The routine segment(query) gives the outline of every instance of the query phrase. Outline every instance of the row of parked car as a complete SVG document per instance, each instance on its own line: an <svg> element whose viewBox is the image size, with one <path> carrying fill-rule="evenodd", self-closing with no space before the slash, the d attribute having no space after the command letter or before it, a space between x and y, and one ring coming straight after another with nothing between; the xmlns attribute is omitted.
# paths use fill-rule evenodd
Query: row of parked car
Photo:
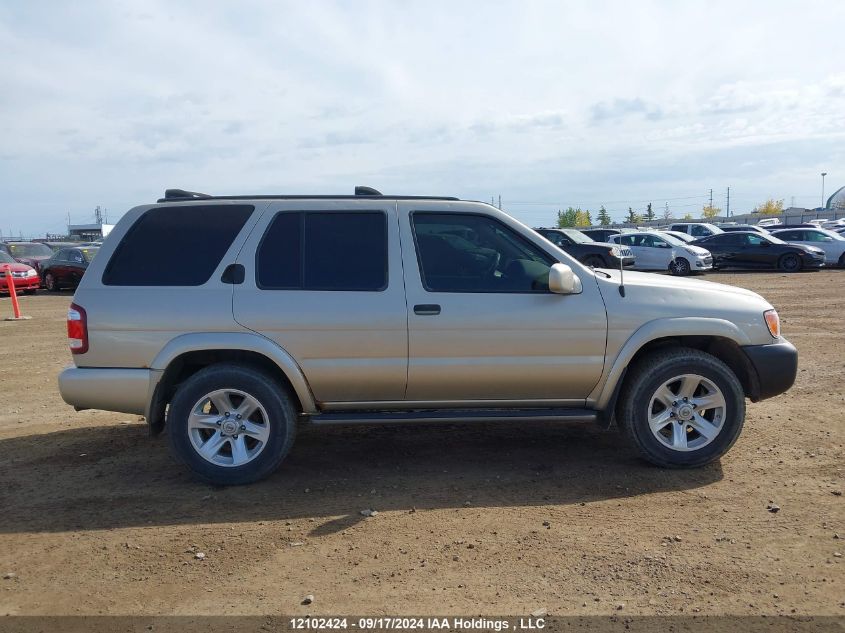
<svg viewBox="0 0 845 633"><path fill-rule="evenodd" d="M10 266L16 292L27 294L35 293L41 286L53 291L78 285L87 268L99 249L100 244L96 242L85 243L71 242L44 243L39 242L8 241L0 243L0 274L5 265ZM0 292L7 293L9 289L6 274L0 275Z"/></svg>
<svg viewBox="0 0 845 633"><path fill-rule="evenodd" d="M610 268L628 267L639 270L666 271L680 276L717 269L775 269L791 272L828 266L845 266L845 219L827 229L816 223L773 227L771 231L759 226L737 224L718 226L707 223L676 223L663 228L641 230L608 228L578 230L565 228L539 228L535 230L586 265Z"/></svg>

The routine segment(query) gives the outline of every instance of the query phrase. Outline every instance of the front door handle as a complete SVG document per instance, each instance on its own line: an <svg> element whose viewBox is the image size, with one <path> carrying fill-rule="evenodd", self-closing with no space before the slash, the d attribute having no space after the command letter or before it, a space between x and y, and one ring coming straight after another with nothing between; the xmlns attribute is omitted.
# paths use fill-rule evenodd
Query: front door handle
<svg viewBox="0 0 845 633"><path fill-rule="evenodd" d="M418 315L439 315L441 311L441 306L438 304L419 304L414 306L414 313Z"/></svg>

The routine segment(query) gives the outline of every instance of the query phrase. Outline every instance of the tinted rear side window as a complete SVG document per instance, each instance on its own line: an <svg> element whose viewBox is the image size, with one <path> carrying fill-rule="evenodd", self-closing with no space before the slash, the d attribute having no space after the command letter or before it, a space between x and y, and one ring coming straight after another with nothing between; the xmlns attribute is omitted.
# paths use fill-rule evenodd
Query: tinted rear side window
<svg viewBox="0 0 845 633"><path fill-rule="evenodd" d="M199 206L169 206L150 209L131 227L111 257L103 276L103 284L131 286L198 286L207 282L254 209L253 205L203 205Z"/></svg>
<svg viewBox="0 0 845 633"><path fill-rule="evenodd" d="M387 287L387 239L386 216L381 212L280 212L273 220L263 238L257 254L257 285L263 289L288 289L340 291L380 291Z"/></svg>

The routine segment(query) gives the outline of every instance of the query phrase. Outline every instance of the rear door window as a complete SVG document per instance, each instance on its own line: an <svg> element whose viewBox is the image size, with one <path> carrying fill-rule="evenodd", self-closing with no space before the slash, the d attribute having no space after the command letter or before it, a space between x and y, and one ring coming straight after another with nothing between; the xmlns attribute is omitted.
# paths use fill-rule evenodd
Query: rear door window
<svg viewBox="0 0 845 633"><path fill-rule="evenodd" d="M254 210L253 205L221 205L167 206L150 209L130 228L108 262L102 281L104 285L133 286L199 286L207 282Z"/></svg>
<svg viewBox="0 0 845 633"><path fill-rule="evenodd" d="M290 289L320 291L381 291L387 287L388 275L386 215L380 211L350 212L320 212L281 212L276 215L263 237L256 254L257 284L261 289L276 290Z"/></svg>

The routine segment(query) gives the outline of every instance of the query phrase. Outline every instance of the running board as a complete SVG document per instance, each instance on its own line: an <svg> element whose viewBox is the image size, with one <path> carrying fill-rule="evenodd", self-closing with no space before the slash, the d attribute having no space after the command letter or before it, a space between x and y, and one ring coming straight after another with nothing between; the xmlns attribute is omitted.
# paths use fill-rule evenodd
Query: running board
<svg viewBox="0 0 845 633"><path fill-rule="evenodd" d="M307 423L315 425L358 425L414 423L418 424L488 422L506 421L519 422L596 422L598 414L595 410L568 408L548 408L546 409L451 409L396 411L329 412L307 416Z"/></svg>

